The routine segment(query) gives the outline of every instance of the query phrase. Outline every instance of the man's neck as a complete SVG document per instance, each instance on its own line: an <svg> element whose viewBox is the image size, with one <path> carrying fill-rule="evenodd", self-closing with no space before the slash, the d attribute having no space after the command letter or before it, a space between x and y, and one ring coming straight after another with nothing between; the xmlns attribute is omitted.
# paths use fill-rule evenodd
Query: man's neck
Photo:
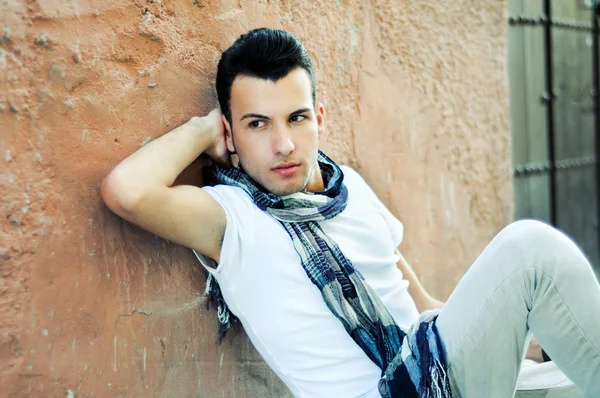
<svg viewBox="0 0 600 398"><path fill-rule="evenodd" d="M318 162L313 169L313 171L306 186L305 190L313 193L317 192L321 192L325 190L325 187L322 174Z"/></svg>

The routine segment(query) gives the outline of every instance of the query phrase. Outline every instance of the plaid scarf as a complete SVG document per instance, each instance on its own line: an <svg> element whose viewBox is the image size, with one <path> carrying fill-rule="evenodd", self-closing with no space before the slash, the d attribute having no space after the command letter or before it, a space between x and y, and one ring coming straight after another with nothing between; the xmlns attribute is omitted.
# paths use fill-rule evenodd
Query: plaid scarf
<svg viewBox="0 0 600 398"><path fill-rule="evenodd" d="M236 186L244 190L259 208L279 221L291 238L308 278L318 287L327 306L343 325L346 331L365 353L383 371L379 383L379 391L383 398L448 398L452 396L448 380L444 354L435 323L439 311L428 311L422 314L407 332L400 329L383 303L361 274L343 254L336 243L323 232L318 222L332 218L341 213L346 207L348 194L340 168L319 150L318 161L325 185L325 191L318 193L304 191L281 197L268 192L253 181L243 170L234 168L224 169L214 165L208 170L210 182ZM209 272L206 291L217 304L222 338L230 322L230 314L213 277Z"/></svg>

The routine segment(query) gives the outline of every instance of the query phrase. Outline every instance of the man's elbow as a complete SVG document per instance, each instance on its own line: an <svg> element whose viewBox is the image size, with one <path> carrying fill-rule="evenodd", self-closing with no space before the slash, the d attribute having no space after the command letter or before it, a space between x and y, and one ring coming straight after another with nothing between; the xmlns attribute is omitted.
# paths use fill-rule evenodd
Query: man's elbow
<svg viewBox="0 0 600 398"><path fill-rule="evenodd" d="M132 192L131 187L120 178L117 171L113 170L103 181L100 190L101 196L104 202L109 209L116 214L122 217L136 207L136 206L140 199L138 193Z"/></svg>

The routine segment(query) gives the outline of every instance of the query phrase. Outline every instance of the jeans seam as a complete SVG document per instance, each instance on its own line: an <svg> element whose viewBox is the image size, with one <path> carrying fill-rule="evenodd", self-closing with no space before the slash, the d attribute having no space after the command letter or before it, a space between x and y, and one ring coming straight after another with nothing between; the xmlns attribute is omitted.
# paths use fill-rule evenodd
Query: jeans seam
<svg viewBox="0 0 600 398"><path fill-rule="evenodd" d="M480 314L484 312L486 307L488 303L491 299L505 282L508 279L516 273L523 269L519 268L519 269L515 270L509 274L500 282L496 288L490 295L483 306L481 310L475 317L475 319L479 318ZM464 343L473 330L477 325L475 321L469 330L465 334L465 335L460 343L459 348L455 352L452 358L448 357L447 360L448 367L450 367L453 361L458 354L463 349Z"/></svg>
<svg viewBox="0 0 600 398"><path fill-rule="evenodd" d="M567 311L574 325L576 325L582 334L587 340L592 348L600 355L600 349L594 345L591 339L587 334L581 326L576 320L570 309L566 304L560 293L556 287L556 282L555 284L553 277L541 270L539 270L542 274L548 277L552 282L552 287L563 304ZM534 266L529 268L535 268Z"/></svg>

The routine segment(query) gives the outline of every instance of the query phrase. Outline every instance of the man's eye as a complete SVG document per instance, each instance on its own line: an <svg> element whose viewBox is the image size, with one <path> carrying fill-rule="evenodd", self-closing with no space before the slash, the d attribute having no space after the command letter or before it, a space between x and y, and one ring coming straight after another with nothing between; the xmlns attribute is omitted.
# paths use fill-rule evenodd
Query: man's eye
<svg viewBox="0 0 600 398"><path fill-rule="evenodd" d="M251 121L248 125L249 127L254 129L256 128L260 128L264 126L264 121L260 120L253 120L255 121Z"/></svg>
<svg viewBox="0 0 600 398"><path fill-rule="evenodd" d="M295 122L299 122L307 118L303 115L295 115L290 118L290 122L295 123Z"/></svg>

